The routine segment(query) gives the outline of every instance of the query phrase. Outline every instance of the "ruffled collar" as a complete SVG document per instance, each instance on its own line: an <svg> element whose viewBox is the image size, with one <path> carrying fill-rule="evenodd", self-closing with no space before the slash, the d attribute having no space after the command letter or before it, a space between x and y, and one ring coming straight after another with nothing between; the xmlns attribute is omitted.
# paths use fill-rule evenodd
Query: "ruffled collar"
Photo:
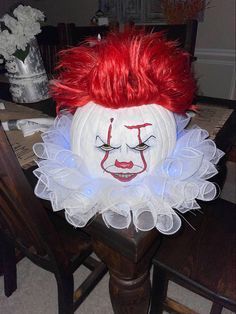
<svg viewBox="0 0 236 314"><path fill-rule="evenodd" d="M90 177L82 159L70 151L70 130L73 117L69 114L63 114L55 119L54 126L42 135L43 142L34 145L34 152L38 158L38 167L34 172L38 179L35 189L35 193L39 198L50 200L54 211L65 210L65 216L69 223L76 227L84 227L95 214L101 214L106 225L119 229L128 228L132 222L137 230L146 231L156 228L163 234L173 234L181 227L181 220L179 215L188 211L201 208L196 200L210 201L216 197L217 191L215 185L207 180L215 175L217 171L215 166L224 153L218 149L213 141L209 139L207 131L195 126L190 129L186 129L190 116L175 115L177 127L177 140L175 149L169 157L156 167L152 174L147 176L139 183L124 187L108 179L95 179Z"/></svg>

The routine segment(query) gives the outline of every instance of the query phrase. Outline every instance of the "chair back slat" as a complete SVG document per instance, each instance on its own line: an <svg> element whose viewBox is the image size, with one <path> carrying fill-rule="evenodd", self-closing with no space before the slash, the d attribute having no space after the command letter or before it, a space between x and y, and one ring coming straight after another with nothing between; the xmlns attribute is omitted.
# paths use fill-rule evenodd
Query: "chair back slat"
<svg viewBox="0 0 236 314"><path fill-rule="evenodd" d="M38 243L34 246L36 246L41 255L43 251L39 241L35 235L28 230L28 226L24 220L23 213L18 213L20 212L13 210L16 208L19 208L20 206L16 199L14 199L8 187L10 184L7 176L0 176L0 192L1 214L0 218L1 220L1 229L6 232L7 232L10 237L15 238L21 239L20 241L27 247L31 247L33 243ZM25 225L25 229L21 228L22 225Z"/></svg>
<svg viewBox="0 0 236 314"><path fill-rule="evenodd" d="M63 253L63 249L61 248L60 239L47 214L46 210L35 196L32 189L23 172L9 142L3 129L0 124L0 228L5 233L19 245L28 248L33 247L36 254L41 255L49 254L54 257L62 263L67 263L66 257Z"/></svg>
<svg viewBox="0 0 236 314"><path fill-rule="evenodd" d="M148 25L139 25L135 26L138 28L142 28L144 27L146 31L154 32L163 31L165 34L167 39L169 40L173 40L178 42L180 47L189 52L192 57L194 56L195 47L197 34L197 30L198 24L197 20L190 20L183 24L170 24Z"/></svg>
<svg viewBox="0 0 236 314"><path fill-rule="evenodd" d="M75 33L75 24L71 23L65 24L67 23L60 23L56 26L47 25L42 27L42 32L37 35L37 39L45 68L47 74L50 79L55 75L55 68L57 64L58 58L58 52L63 49L70 47L74 45L74 41L73 37Z"/></svg>

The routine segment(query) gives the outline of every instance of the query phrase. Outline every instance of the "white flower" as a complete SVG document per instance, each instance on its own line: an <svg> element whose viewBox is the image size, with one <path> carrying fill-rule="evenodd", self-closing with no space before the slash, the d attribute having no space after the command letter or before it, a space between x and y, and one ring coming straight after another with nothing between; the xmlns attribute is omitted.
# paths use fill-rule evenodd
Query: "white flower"
<svg viewBox="0 0 236 314"><path fill-rule="evenodd" d="M19 28L19 24L17 20L9 15L7 14L6 14L2 17L1 21L4 22L5 26L13 33L17 31L17 28Z"/></svg>
<svg viewBox="0 0 236 314"><path fill-rule="evenodd" d="M17 70L17 65L15 61L13 60L9 60L6 64L5 66L6 70L10 73L16 73L18 69Z"/></svg>
<svg viewBox="0 0 236 314"><path fill-rule="evenodd" d="M21 49L21 50L25 51L26 48L29 42L29 38L28 38L22 34L18 34L18 36L16 38L16 45L17 49Z"/></svg>
<svg viewBox="0 0 236 314"><path fill-rule="evenodd" d="M23 24L24 36L29 39L29 40L34 38L36 34L40 33L41 29L40 28L40 23L36 22L32 23L27 23Z"/></svg>
<svg viewBox="0 0 236 314"><path fill-rule="evenodd" d="M16 51L16 39L15 35L8 32L8 30L4 30L0 32L0 55L2 55L6 60L10 59L12 54Z"/></svg>
<svg viewBox="0 0 236 314"><path fill-rule="evenodd" d="M39 10L34 8L29 7L31 6L26 6L20 5L13 11L13 15L18 19L18 21L24 22L25 19L28 19L34 21L43 21L45 17L43 13Z"/></svg>
<svg viewBox="0 0 236 314"><path fill-rule="evenodd" d="M44 21L44 14L40 10L32 8L28 6L19 5L13 12L14 17L10 16L9 14L5 14L1 20L5 25L6 29L2 31L0 30L0 63L1 61L1 56L7 60L15 53L17 49L25 50L27 46L31 39L35 38L35 34L36 35L41 32L39 21Z"/></svg>

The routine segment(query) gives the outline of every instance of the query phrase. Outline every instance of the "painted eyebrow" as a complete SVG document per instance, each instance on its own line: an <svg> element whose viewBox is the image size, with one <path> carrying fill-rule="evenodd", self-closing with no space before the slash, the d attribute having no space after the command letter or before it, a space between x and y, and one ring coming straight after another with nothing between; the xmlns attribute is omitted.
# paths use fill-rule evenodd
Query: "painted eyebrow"
<svg viewBox="0 0 236 314"><path fill-rule="evenodd" d="M149 139L153 137L153 138L157 139L156 138L154 135L150 135L152 136L149 136L146 140L139 144L133 147L132 147L127 144L126 145L130 148L134 148L139 145L141 144L145 144Z"/></svg>
<svg viewBox="0 0 236 314"><path fill-rule="evenodd" d="M98 137L104 145L108 145L112 148L117 149L121 147L121 145L117 147L112 146L106 143L101 139L99 135L97 135L96 138L97 141ZM100 147L99 145L98 147Z"/></svg>
<svg viewBox="0 0 236 314"><path fill-rule="evenodd" d="M150 123L143 123L145 124L135 125L130 125L132 126L124 125L124 126L129 129L139 129L145 127L153 125Z"/></svg>

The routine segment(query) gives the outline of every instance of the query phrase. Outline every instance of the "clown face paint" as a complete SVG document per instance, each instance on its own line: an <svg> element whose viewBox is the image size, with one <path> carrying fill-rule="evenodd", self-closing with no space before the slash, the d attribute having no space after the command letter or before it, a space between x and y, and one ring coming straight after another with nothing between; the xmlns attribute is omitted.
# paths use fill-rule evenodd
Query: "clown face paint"
<svg viewBox="0 0 236 314"><path fill-rule="evenodd" d="M91 176L95 178L108 178L124 184L131 184L140 180L147 174L151 174L155 167L170 154L175 146L176 140L176 127L174 118L172 113L158 105L145 105L137 107L114 109L108 109L91 102L85 106L77 109L73 119L71 131L71 137L72 151L83 159Z"/></svg>

